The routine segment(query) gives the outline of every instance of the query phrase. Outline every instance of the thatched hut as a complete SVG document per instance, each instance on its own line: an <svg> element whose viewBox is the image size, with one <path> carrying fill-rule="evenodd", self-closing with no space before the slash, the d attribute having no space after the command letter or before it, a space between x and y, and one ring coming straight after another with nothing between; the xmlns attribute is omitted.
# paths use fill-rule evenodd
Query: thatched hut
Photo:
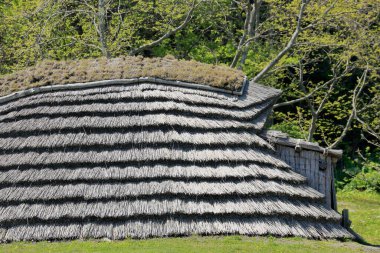
<svg viewBox="0 0 380 253"><path fill-rule="evenodd" d="M58 65L50 64L53 69L44 69L38 76L29 71L1 79L3 87L38 86L32 83L47 81L40 87L4 95L0 100L0 241L80 239L93 238L123 239L127 237L138 238L200 234L204 235L225 234L296 236L312 238L344 238L353 236L341 225L341 216L325 202L324 194L308 186L306 177L294 171L292 167L277 155L272 145L260 135L280 91L249 82L239 76L233 80L241 85L235 89L191 83L186 73L179 77L178 81L155 74L153 78L134 77L127 79L122 75L115 81L100 75L100 80L85 79L57 83L51 79ZM214 84L220 76L217 69L210 68L209 83ZM110 64L104 66L98 68L109 70ZM66 76L65 71L61 69L57 73ZM176 68L167 68L169 73Z"/></svg>

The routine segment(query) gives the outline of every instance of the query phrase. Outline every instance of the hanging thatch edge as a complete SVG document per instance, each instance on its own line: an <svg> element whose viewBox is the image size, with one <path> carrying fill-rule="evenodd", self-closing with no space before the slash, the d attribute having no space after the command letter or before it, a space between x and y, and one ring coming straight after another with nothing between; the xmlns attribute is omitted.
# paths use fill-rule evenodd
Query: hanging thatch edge
<svg viewBox="0 0 380 253"><path fill-rule="evenodd" d="M21 91L15 92L5 96L0 97L0 105L16 99L28 96L46 92L58 91L67 90L75 90L88 88L101 87L112 85L123 85L145 83L151 83L168 85L172 86L176 86L193 89L197 89L216 92L229 94L241 96L249 82L249 80L245 76L242 87L237 91L230 90L219 88L208 86L210 85L202 84L192 83L180 81L167 80L153 77L139 77L141 78L121 79L105 80L89 82L81 83L76 83L60 85L52 85L32 88Z"/></svg>

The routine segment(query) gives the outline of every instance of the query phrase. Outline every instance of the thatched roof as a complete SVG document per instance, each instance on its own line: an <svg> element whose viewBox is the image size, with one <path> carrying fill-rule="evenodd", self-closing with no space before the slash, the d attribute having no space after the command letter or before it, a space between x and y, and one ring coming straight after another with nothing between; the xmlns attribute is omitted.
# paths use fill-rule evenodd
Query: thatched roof
<svg viewBox="0 0 380 253"><path fill-rule="evenodd" d="M157 236L175 236L195 234L239 234L254 235L299 236L313 238L342 238L351 236L340 224L341 219L339 214L323 205L324 195L307 186L306 178L296 173L284 162L276 157L270 144L257 135L262 129L273 104L280 93L276 90L251 83L240 96L220 92L153 83L140 82L46 92L11 100L0 105L0 241L73 239L78 238L99 238L122 239L127 237L142 238Z"/></svg>
<svg viewBox="0 0 380 253"><path fill-rule="evenodd" d="M65 84L89 82L105 80L126 79L144 77L154 77L169 80L181 81L191 83L202 84L231 91L237 91L242 88L245 76L242 71L222 66L208 64L192 61L178 60L171 56L163 58L148 58L129 56L124 56L118 58L108 59L104 58L63 61L44 61L39 63L35 66L0 77L0 96L4 96L8 94L29 88L46 86L56 84Z"/></svg>

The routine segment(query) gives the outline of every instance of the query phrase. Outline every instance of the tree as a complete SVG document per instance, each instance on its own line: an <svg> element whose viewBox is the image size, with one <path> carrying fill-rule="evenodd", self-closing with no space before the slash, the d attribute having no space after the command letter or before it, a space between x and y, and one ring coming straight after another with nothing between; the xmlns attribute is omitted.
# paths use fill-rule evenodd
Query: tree
<svg viewBox="0 0 380 253"><path fill-rule="evenodd" d="M32 0L6 0L3 5L0 28L0 73L7 73L33 64L44 59L66 59L96 57L113 57L126 54L150 56L161 56L171 54L178 58L192 59L213 64L224 64L241 69L255 81L282 89L284 93L279 102L275 107L274 126L289 131L286 127L292 127L297 136L329 146L337 140L350 143L349 147L360 147L367 143L376 144L379 131L378 99L379 95L379 23L378 16L380 4L375 0L312 0L255 0L213 0L207 1L195 0L131 1L109 0ZM354 116L350 117L353 111L352 99L358 82L366 71L365 84L356 100ZM347 140L350 135L358 136L353 140ZM347 133L342 139L341 133Z"/></svg>
<svg viewBox="0 0 380 253"><path fill-rule="evenodd" d="M352 126L366 129L366 133L372 138L379 137L373 127L371 132L367 124L358 117L353 105L350 101L355 97L355 107L369 102L368 108L374 108L372 97L379 90L373 87L378 77L376 64L380 55L378 39L379 33L377 15L380 5L375 1L365 1L358 3L354 1L347 1L343 2L334 0L332 1L295 1L289 2L283 1L273 2L263 14L267 19L262 21L254 39L248 40L255 41L248 52L251 57L255 54L254 50L266 47L268 39L272 43L269 48L271 52L268 58L255 66L250 71L254 81L259 81L270 84L283 89L285 93L284 100L275 106L278 117L286 117L305 133L304 138L310 141L317 140L331 147L336 147L342 141ZM242 50L244 42L238 44L233 62L237 64L237 57ZM365 84L355 80L363 80L359 77L368 72L372 76L365 78ZM244 29L240 42L247 41L248 30ZM358 111L367 115L366 106ZM286 17L281 13L281 9L288 12ZM249 62L243 69L250 69ZM363 85L362 89L358 89L358 84ZM275 122L284 122L278 118ZM252 13L248 9L246 13Z"/></svg>
<svg viewBox="0 0 380 253"><path fill-rule="evenodd" d="M192 18L193 13L196 8L201 2L197 3L198 2L194 0L191 5L189 10L186 15L186 17L182 23L177 27L173 28L175 29L170 29L158 39L140 46L137 48L130 50L129 54L131 55L135 55L149 48L151 48L159 44L164 40L185 28L188 25Z"/></svg>

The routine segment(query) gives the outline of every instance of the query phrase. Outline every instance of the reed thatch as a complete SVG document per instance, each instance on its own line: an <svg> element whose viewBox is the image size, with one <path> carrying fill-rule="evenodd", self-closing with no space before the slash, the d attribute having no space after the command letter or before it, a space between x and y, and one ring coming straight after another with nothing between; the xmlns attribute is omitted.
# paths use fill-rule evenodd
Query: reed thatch
<svg viewBox="0 0 380 253"><path fill-rule="evenodd" d="M142 238L157 236L166 236L230 234L296 236L315 238L340 238L353 237L340 225L341 215L323 205L324 195L307 186L306 178L294 172L291 167L275 155L273 147L256 134L262 130L275 100L279 96L279 91L251 83L241 96L204 90L149 83L126 84L76 90L66 90L42 93L13 100L0 105L0 241L81 239L96 238L122 239L127 237Z"/></svg>
<svg viewBox="0 0 380 253"><path fill-rule="evenodd" d="M112 166L92 167L88 164L87 167L76 167L73 169L69 167L43 168L22 170L18 169L2 171L0 173L0 185L10 185L14 182L25 183L31 182L35 183L39 182L80 181L93 181L108 180L106 181L116 180L143 181L149 179L168 179L183 178L184 180L197 179L213 179L218 180L229 179L233 179L237 180L242 178L263 179L271 179L286 182L288 181L306 183L306 178L290 170L285 170L282 168L277 168L266 166L261 164L235 165L226 166L222 165L213 167L209 166L181 165L174 165L170 166L166 165L140 166L131 166L125 167L119 166Z"/></svg>

